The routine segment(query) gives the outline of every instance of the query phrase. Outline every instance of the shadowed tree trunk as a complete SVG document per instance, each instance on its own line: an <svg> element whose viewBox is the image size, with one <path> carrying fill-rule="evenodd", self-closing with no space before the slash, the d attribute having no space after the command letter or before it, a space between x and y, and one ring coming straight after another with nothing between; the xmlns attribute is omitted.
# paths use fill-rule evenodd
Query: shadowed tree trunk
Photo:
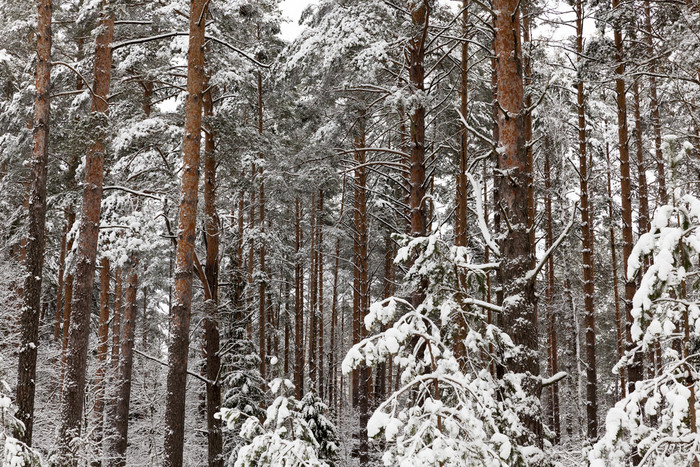
<svg viewBox="0 0 700 467"><path fill-rule="evenodd" d="M168 366L164 450L164 466L169 467L182 467L183 458L186 379L188 356L193 270L196 217L197 211L202 111L202 102L205 80L203 67L204 57L204 42L207 0L192 0L190 6L187 93L185 109L184 165L182 176L175 275L175 297L171 320L171 339L168 351Z"/></svg>
<svg viewBox="0 0 700 467"><path fill-rule="evenodd" d="M80 424L83 412L85 379L89 336L89 325L101 209L102 188L104 175L105 139L108 105L107 100L111 81L112 47L114 28L114 20L103 2L103 10L101 14L99 33L96 40L92 110L91 118L94 122L95 132L86 154L84 190L78 235L77 257L73 289L71 322L69 330L61 415L62 422L59 431L57 465L62 466L76 465L77 461L70 446L72 439L80 435Z"/></svg>
<svg viewBox="0 0 700 467"><path fill-rule="evenodd" d="M577 86L578 139L579 147L579 174L581 195L580 200L582 239L582 254L585 318L586 330L585 334L586 350L586 395L587 435L590 440L596 440L598 428L597 417L597 380L595 334L594 283L594 253L593 218L589 201L588 175L587 132L586 127L584 82L580 77ZM583 44L584 11L583 0L576 0L576 33L577 64L580 68L584 51Z"/></svg>
<svg viewBox="0 0 700 467"><path fill-rule="evenodd" d="M621 179L622 230L623 272L625 279L625 293L626 337L627 346L630 350L634 345L631 338L632 312L633 299L636 289L635 281L627 279L628 260L633 248L632 201L630 170L628 125L627 120L626 86L624 76L626 66L624 55L624 47L620 21L613 23L614 41L616 49L616 93L619 155ZM628 364L628 389L633 389L636 382L642 379L642 362L640 353L636 352L634 356ZM619 8L619 0L612 0L612 6L614 10ZM642 459L636 459L635 464Z"/></svg>
<svg viewBox="0 0 700 467"><path fill-rule="evenodd" d="M303 294L303 266L301 256L301 246L303 233L301 223L302 210L300 198L296 198L295 203L295 357L294 374L295 394L296 400L302 400L304 392L304 340L303 335L304 331Z"/></svg>
<svg viewBox="0 0 700 467"><path fill-rule="evenodd" d="M111 442L108 463L109 467L123 467L127 465L126 458L128 427L130 404L130 395L132 380L134 338L135 332L137 282L136 265L133 265L128 278L126 287L124 312L121 329L121 346L119 362L117 386L117 397L115 402L114 418L112 422L114 433Z"/></svg>
<svg viewBox="0 0 700 467"><path fill-rule="evenodd" d="M550 375L555 375L558 371L558 355L557 334L556 313L554 301L555 287L554 255L550 255L547 262L546 277L546 290L545 294L548 338L548 369ZM545 189L545 214L547 222L545 241L545 250L549 250L553 244L552 193L550 156L550 145L548 139L545 139L544 161ZM559 385L555 383L549 386L551 424L554 432L554 443L559 444L561 437L560 411L559 400Z"/></svg>
<svg viewBox="0 0 700 467"><path fill-rule="evenodd" d="M91 465L96 466L102 465L102 451L101 447L103 437L105 397L108 344L109 324L110 269L110 263L108 258L103 257L101 261L100 282L100 311L98 331L97 366L94 389L95 399L94 415L95 421L95 427L93 431L93 439L97 449L98 457L91 462Z"/></svg>
<svg viewBox="0 0 700 467"><path fill-rule="evenodd" d="M54 329L54 341L59 342L61 335L61 329L63 306L63 291L64 283L65 265L68 229L67 224L64 223L62 230L59 258L56 303L56 307Z"/></svg>
<svg viewBox="0 0 700 467"><path fill-rule="evenodd" d="M36 42L37 60L35 78L36 93L33 128L33 156L31 164L32 179L29 197L29 225L26 248L26 274L23 287L24 291L20 322L20 341L16 401L18 408L16 416L24 425L24 430L15 430L15 436L21 441L31 446L33 430L37 350L39 342L39 332L45 234L47 169L50 119L50 88L52 29L52 0L39 0L38 8L37 38Z"/></svg>
<svg viewBox="0 0 700 467"><path fill-rule="evenodd" d="M216 176L215 137L210 120L214 117L212 92L208 82L203 98L203 110L205 118L204 126L206 130L205 137L204 165L205 169L204 192L206 239L206 254L205 275L211 295L211 300L205 304L206 316L204 323L206 366L206 378L215 384L207 384L207 415L208 461L210 467L223 467L224 461L222 452L223 448L221 420L214 417L221 408L221 387L219 383L219 374L221 362L219 353L220 347L219 317L218 310L219 247L220 243L219 219L216 207Z"/></svg>
<svg viewBox="0 0 700 467"><path fill-rule="evenodd" d="M505 361L507 370L524 375L523 388L528 395L539 401L541 390L538 355L538 331L536 319L534 281L527 275L533 263L529 230L529 186L528 161L523 94L522 55L520 40L520 16L518 0L494 0L496 34L494 46L496 60L499 140L498 170L495 182L498 188L499 200L507 229L500 242L503 301L502 326L520 349ZM523 415L523 421L531 432L523 437L538 445L542 445L542 424L539 406L533 406Z"/></svg>

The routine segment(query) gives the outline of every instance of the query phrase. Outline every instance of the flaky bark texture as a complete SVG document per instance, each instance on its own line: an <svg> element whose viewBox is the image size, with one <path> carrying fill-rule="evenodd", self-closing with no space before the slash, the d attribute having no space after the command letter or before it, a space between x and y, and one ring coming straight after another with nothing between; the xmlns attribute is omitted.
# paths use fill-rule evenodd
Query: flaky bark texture
<svg viewBox="0 0 700 467"><path fill-rule="evenodd" d="M589 201L588 176L588 164L584 82L580 78L577 84L577 100L579 152L579 172L581 196L580 200L582 239L582 256L585 316L586 368L586 397L587 435L590 440L596 440L598 428L597 417L597 382L596 359L594 292L594 255L593 218ZM576 0L576 25L577 37L576 41L577 63L580 67L584 51L583 46L583 31L584 9L582 0Z"/></svg>
<svg viewBox="0 0 700 467"><path fill-rule="evenodd" d="M526 375L522 383L527 394L534 399L530 412L523 414L523 420L530 431L529 441L542 445L542 424L538 401L541 391L541 383L539 379L538 343L538 329L536 320L534 283L528 275L532 262L531 244L529 235L528 194L529 177L527 164L528 160L526 140L525 117L523 110L523 81L520 36L519 0L495 0L493 5L496 12L495 21L496 30L494 46L496 57L498 118L499 142L498 172L495 181L507 230L500 238L502 287L504 296L502 324L505 332L509 334L520 349L505 361L508 370Z"/></svg>
<svg viewBox="0 0 700 467"><path fill-rule="evenodd" d="M131 385L132 381L133 355L136 311L137 277L134 265L128 277L125 298L125 303L121 329L121 346L118 373L116 407L115 407L113 424L114 434L111 441L108 465L115 467L123 467L127 465L126 456Z"/></svg>
<svg viewBox="0 0 700 467"><path fill-rule="evenodd" d="M187 95L185 110L184 165L182 177L174 285L175 289L175 296L171 319L171 339L168 350L168 369L165 422L164 463L165 467L181 467L183 459L186 377L187 370L192 289L195 233L198 193L202 112L202 97L204 85L204 41L206 17L204 10L208 2L204 0L191 0L190 7Z"/></svg>
<svg viewBox="0 0 700 467"><path fill-rule="evenodd" d="M92 109L92 117L95 123L94 139L88 147L86 155L84 189L78 236L77 256L72 303L72 314L69 332L61 413L62 422L59 432L59 442L57 464L61 466L76 465L77 461L70 446L71 440L80 434L80 424L83 412L85 379L89 333L90 310L96 260L104 170L106 118L108 107L107 100L111 81L112 47L114 28L114 19L107 13L103 11L99 24L99 33L96 40Z"/></svg>
<svg viewBox="0 0 700 467"><path fill-rule="evenodd" d="M45 232L47 169L50 119L50 83L52 32L51 28L52 16L52 0L38 0L38 4L36 86L36 92L33 131L32 179L29 197L29 226L26 247L26 275L24 279L23 303L20 320L20 342L16 402L18 407L17 418L24 423L25 429L16 431L15 436L24 443L32 445L36 367L39 332Z"/></svg>
<svg viewBox="0 0 700 467"><path fill-rule="evenodd" d="M205 119L204 125L207 130L205 134L205 170L204 193L206 236L206 256L205 273L212 299L206 303L205 308L204 332L206 363L206 378L215 384L207 384L207 413L208 465L212 467L223 467L223 448L221 420L214 416L221 408L221 388L218 377L221 364L219 352L220 341L218 306L219 246L219 221L216 205L216 163L214 134L209 119L213 118L213 102L211 88L207 86L208 91L204 94L203 105Z"/></svg>
<svg viewBox="0 0 700 467"><path fill-rule="evenodd" d="M111 360L111 367L114 372L118 369L120 350L121 316L122 318L122 272L121 267L117 267L114 274L115 278L114 303L113 307L114 313L112 323L112 337Z"/></svg>

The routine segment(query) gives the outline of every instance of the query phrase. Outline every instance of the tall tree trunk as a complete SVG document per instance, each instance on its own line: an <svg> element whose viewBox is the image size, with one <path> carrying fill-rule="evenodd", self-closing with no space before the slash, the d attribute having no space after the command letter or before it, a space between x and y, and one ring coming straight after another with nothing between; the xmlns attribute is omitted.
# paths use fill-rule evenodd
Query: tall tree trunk
<svg viewBox="0 0 700 467"><path fill-rule="evenodd" d="M354 218L354 239L355 247L354 264L356 291L353 330L354 328L354 343L361 341L366 335L367 331L363 324L366 315L369 310L368 251L367 185L366 153L364 149L366 144L364 122L360 122L360 133L356 138L355 162L357 166L354 170L355 195ZM367 465L369 458L369 444L367 434L367 424L369 420L369 388L370 370L364 366L358 371L357 386L357 406L359 410L360 423L359 444L359 457L361 465Z"/></svg>
<svg viewBox="0 0 700 467"><path fill-rule="evenodd" d="M24 430L16 430L15 435L22 442L31 445L33 432L36 364L39 332L45 234L47 169L50 119L50 86L52 31L52 0L39 0L36 48L37 53L36 78L36 92L33 131L32 181L29 197L29 226L26 250L26 275L24 279L24 287L23 303L20 320L20 342L16 399L18 410L16 416L24 425Z"/></svg>
<svg viewBox="0 0 700 467"><path fill-rule="evenodd" d="M303 266L300 253L303 234L301 224L302 211L300 198L296 198L295 203L295 357L294 374L295 394L296 400L301 400L304 393L304 342L303 333L304 329L303 296Z"/></svg>
<svg viewBox="0 0 700 467"><path fill-rule="evenodd" d="M67 225L64 223L62 230L59 258L57 287L56 300L56 307L54 329L54 342L59 342L61 335L61 329L63 305L63 293L64 281L65 267L66 251L68 230Z"/></svg>
<svg viewBox="0 0 700 467"><path fill-rule="evenodd" d="M581 198L582 258L586 333L585 331L586 353L586 397L587 433L589 440L596 440L598 428L597 415L597 381L595 335L594 282L594 255L593 218L589 201L587 138L585 107L585 95L583 78L579 78L577 85L578 131L579 155L579 171ZM582 57L584 52L583 45L584 9L583 0L576 0L576 33L577 66L581 67Z"/></svg>
<svg viewBox="0 0 700 467"><path fill-rule="evenodd" d="M462 127L459 136L460 147L457 180L455 232L455 246L467 247L468 241L468 223L467 218L468 208L467 204L468 198L467 172L468 166L468 128ZM462 29L463 41L461 47L460 90L460 112L464 119L468 119L468 44L467 40L468 34L468 0L462 0ZM466 358L467 352L464 340L467 335L467 324L462 313L458 315L457 330L454 349L457 360L463 363ZM385 264L385 276L386 274L386 262Z"/></svg>
<svg viewBox="0 0 700 467"><path fill-rule="evenodd" d="M262 235L259 254L260 268L259 301L259 341L260 363L260 374L264 380L266 377L266 361L267 353L265 344L267 323L266 320L266 270L265 261L266 257L265 242L265 193L263 168L261 164L259 171L260 178L259 193L259 205L260 227ZM262 74L258 69L257 76L258 106L258 133L261 137L263 133L263 109L262 86ZM261 151L258 158L262 159L264 156Z"/></svg>
<svg viewBox="0 0 700 467"><path fill-rule="evenodd" d="M619 153L621 180L622 227L623 253L623 272L625 276L625 294L626 336L627 346L630 350L634 345L631 339L631 333L632 317L631 313L634 294L636 290L635 281L627 279L628 260L632 252L633 246L632 201L628 136L626 89L624 75L626 66L624 55L624 46L620 22L615 22L613 28L616 51L616 98L617 108ZM636 352L628 365L628 381L629 389L633 389L636 382L642 379L642 365L641 354ZM612 0L612 8L615 10L619 8L619 0Z"/></svg>
<svg viewBox="0 0 700 467"><path fill-rule="evenodd" d="M660 114L656 80L656 65L651 18L650 0L644 0L644 25L645 41L647 45L647 51L649 59L649 81L650 91L652 124L654 136L654 142L656 165L657 172L658 194L660 202L664 205L668 203L668 195L666 185L664 158L661 147L662 143Z"/></svg>
<svg viewBox="0 0 700 467"><path fill-rule="evenodd" d="M93 431L93 439L97 449L98 457L90 463L94 466L102 466L102 443L104 427L104 418L105 396L108 344L109 324L110 274L110 263L107 257L101 258L100 285L100 312L98 330L97 367L95 378L95 386L94 390L95 398L94 416L95 420L95 427Z"/></svg>
<svg viewBox="0 0 700 467"><path fill-rule="evenodd" d="M336 336L338 325L338 280L339 266L340 240L338 237L336 241L333 278L333 286L331 310L330 348L329 361L329 377L330 381L329 388L329 407L336 407L335 403L339 396L343 397L342 393L338 396L337 379L337 366L336 362L337 358L336 340Z"/></svg>
<svg viewBox="0 0 700 467"><path fill-rule="evenodd" d="M319 396L323 399L325 394L324 389L324 353L325 349L324 334L324 302L323 279L324 272L323 267L323 240L322 221L324 205L324 192L322 188L319 192L319 202L317 214L317 229L318 233L317 248L317 263L318 277L317 281L318 293L318 363L318 390Z"/></svg>
<svg viewBox="0 0 700 467"><path fill-rule="evenodd" d="M637 162L638 180L639 206L638 226L640 235L650 231L650 218L648 192L648 183L647 185L645 162L644 157L642 120L640 106L639 80L635 80L633 86L633 92L634 122L635 126L634 133Z"/></svg>
<svg viewBox="0 0 700 467"><path fill-rule="evenodd" d="M131 269L127 282L124 312L121 329L121 346L118 373L117 387L117 397L115 401L114 417L112 424L114 431L114 435L111 440L109 459L109 467L123 467L127 465L126 458L131 385L132 381L133 355L135 328L137 284L136 264Z"/></svg>
<svg viewBox="0 0 700 467"><path fill-rule="evenodd" d="M207 81L206 90L203 96L203 105L205 135L204 165L205 169L204 194L206 237L206 254L205 275L211 295L211 300L206 303L206 316L204 322L204 329L206 364L206 378L214 384L207 383L207 398L206 402L208 449L208 462L210 467L223 467L224 463L221 420L216 418L215 414L221 410L221 387L218 379L221 364L219 352L220 348L219 316L218 311L219 246L220 242L219 219L216 207L216 165L214 132L210 121L213 117L213 98L211 88Z"/></svg>
<svg viewBox="0 0 700 467"><path fill-rule="evenodd" d="M548 342L548 357L549 375L555 375L558 371L558 355L556 313L554 301L555 291L555 280L554 255L550 255L547 262L545 299L546 303ZM552 203L552 193L550 155L550 145L549 140L545 139L544 161L545 189L545 215L547 221L545 243L545 250L549 250L552 246L554 241L553 232ZM555 383L549 386L551 424L554 431L554 443L558 444L561 439L560 408L559 403L559 385Z"/></svg>
<svg viewBox="0 0 700 467"><path fill-rule="evenodd" d="M59 432L59 455L57 461L58 466L76 465L77 461L71 448L71 440L80 435L80 423L83 412L85 379L89 338L90 307L91 303L96 261L104 170L105 146L105 130L98 128L105 125L108 108L107 100L111 81L112 47L114 28L114 19L106 8L101 13L99 33L96 40L92 110L91 117L97 126L94 139L89 146L86 154L84 190L78 236L78 246L72 303L72 315L68 341L66 371L63 390L63 402L61 408L62 423Z"/></svg>
<svg viewBox="0 0 700 467"><path fill-rule="evenodd" d="M317 382L317 356L316 352L317 334L317 282L318 278L317 259L317 233L316 222L317 216L316 193L313 192L311 198L311 207L310 256L309 299L310 297L309 331L308 340L309 352L308 356L310 387L312 391L318 391Z"/></svg>
<svg viewBox="0 0 700 467"><path fill-rule="evenodd" d="M185 111L184 165L182 176L175 275L175 301L172 312L171 325L172 336L168 350L168 365L164 451L164 466L169 467L181 467L183 461L186 378L188 358L190 318L192 295L192 286L196 217L197 212L203 91L205 78L203 66L204 58L204 42L207 0L192 0L190 6L187 91Z"/></svg>
<svg viewBox="0 0 700 467"><path fill-rule="evenodd" d="M617 353L618 361L622 359L624 353L623 348L624 339L623 334L623 322L620 308L618 270L617 263L617 251L614 224L613 220L614 213L611 175L612 171L612 166L610 162L609 146L606 142L607 180L608 208L608 213L610 221L609 233L611 254L611 266L613 281L613 285L615 312ZM624 397L627 393L625 369L620 367L619 372L621 395Z"/></svg>
<svg viewBox="0 0 700 467"><path fill-rule="evenodd" d="M61 372L60 387L61 401L63 397L63 384L65 377L65 370L67 357L68 339L71 318L73 289L73 281L74 277L73 274L68 274L66 278L65 289L64 305L63 322L62 337Z"/></svg>
<svg viewBox="0 0 700 467"><path fill-rule="evenodd" d="M523 82L521 53L519 0L495 0L493 5L496 12L495 21L496 30L495 43L497 82L497 101L501 110L498 115L499 139L498 173L496 177L496 183L508 230L501 238L501 265L500 270L503 280L503 327L520 351L505 361L508 370L524 375L523 388L529 396L539 401L541 387L538 354L538 329L536 319L534 282L527 276L532 264L532 253L529 232L529 181L525 115L523 107ZM541 447L543 439L541 418L538 407L531 407L527 414L523 414L523 421L531 432L523 437Z"/></svg>
<svg viewBox="0 0 700 467"><path fill-rule="evenodd" d="M111 367L113 372L117 371L119 362L120 350L121 319L122 315L122 272L121 267L117 267L114 272L115 278L114 301L113 309L114 313L112 323L112 337L111 360Z"/></svg>

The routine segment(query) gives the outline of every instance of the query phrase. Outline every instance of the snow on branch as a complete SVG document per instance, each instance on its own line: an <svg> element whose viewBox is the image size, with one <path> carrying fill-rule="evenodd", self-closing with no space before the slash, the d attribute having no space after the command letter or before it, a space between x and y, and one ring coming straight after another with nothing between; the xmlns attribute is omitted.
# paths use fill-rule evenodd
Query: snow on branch
<svg viewBox="0 0 700 467"><path fill-rule="evenodd" d="M530 281L534 280L546 263L549 258L568 235L575 223L575 215L577 208L577 203L574 203L571 213L571 217L569 222L563 231L549 249L545 253L534 269L530 270L526 275L526 279Z"/></svg>
<svg viewBox="0 0 700 467"><path fill-rule="evenodd" d="M500 250L497 244L493 241L484 217L481 196L481 185L471 174L467 173L467 177L472 185L475 196L474 196L476 204L476 212L478 220L478 225L485 242L490 249L498 256L500 256Z"/></svg>

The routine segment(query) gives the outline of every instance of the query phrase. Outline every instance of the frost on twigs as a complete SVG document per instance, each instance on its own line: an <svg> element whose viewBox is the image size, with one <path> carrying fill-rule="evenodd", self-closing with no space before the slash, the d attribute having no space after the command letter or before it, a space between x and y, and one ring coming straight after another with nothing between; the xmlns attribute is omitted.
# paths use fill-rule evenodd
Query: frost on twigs
<svg viewBox="0 0 700 467"><path fill-rule="evenodd" d="M498 381L489 370L489 366L497 362L497 355L515 351L511 339L495 326L487 324L486 311L474 303L482 303L475 298L483 289L486 267L469 263L469 252L462 247L452 247L436 236L414 238L398 236L401 246L395 262L410 262L410 267L405 277L405 292L409 293L421 283L428 283L423 301L416 307L404 299L391 297L372 305L364 323L369 330L378 330L382 324L385 330L373 334L351 348L342 365L345 374L362 365L372 366L392 358L401 370L399 388L378 406L368 423L368 436L385 446L382 459L385 466L474 466L532 465L542 461L545 455L539 450L519 444L527 432L521 421L522 415L532 403L521 388L522 375L510 374ZM453 352L458 335L456 324L462 320L467 328L462 337L466 355L461 363Z"/></svg>
<svg viewBox="0 0 700 467"><path fill-rule="evenodd" d="M637 345L631 352L654 352L660 359L658 372L637 384L634 390L607 413L605 434L589 454L590 464L596 466L624 466L636 453L642 460L640 465L692 465L695 459L700 460L700 449L698 397L700 390L698 367L700 361L698 347L700 332L700 296L698 292L700 268L700 200L690 195L681 196L677 193L675 205L657 208L651 231L641 236L630 259L628 277L632 278L641 269L645 259L649 261L633 301L632 337ZM632 359L629 352L619 366Z"/></svg>
<svg viewBox="0 0 700 467"><path fill-rule="evenodd" d="M224 421L229 429L235 429L241 417L245 418L239 434L250 442L239 449L235 467L272 466L295 467L299 466L322 467L333 467L336 456L338 443L335 426L325 417L328 409L319 397L309 392L300 402L293 397L294 385L287 379L275 379L268 385L275 398L272 404L267 408L264 423L257 417L247 417L239 410L225 408L217 415Z"/></svg>
<svg viewBox="0 0 700 467"><path fill-rule="evenodd" d="M0 459L3 467L21 467L38 466L42 465L40 456L28 446L14 437L15 433L24 431L24 426L22 422L15 417L16 408L9 395L10 389L5 381L0 380Z"/></svg>

